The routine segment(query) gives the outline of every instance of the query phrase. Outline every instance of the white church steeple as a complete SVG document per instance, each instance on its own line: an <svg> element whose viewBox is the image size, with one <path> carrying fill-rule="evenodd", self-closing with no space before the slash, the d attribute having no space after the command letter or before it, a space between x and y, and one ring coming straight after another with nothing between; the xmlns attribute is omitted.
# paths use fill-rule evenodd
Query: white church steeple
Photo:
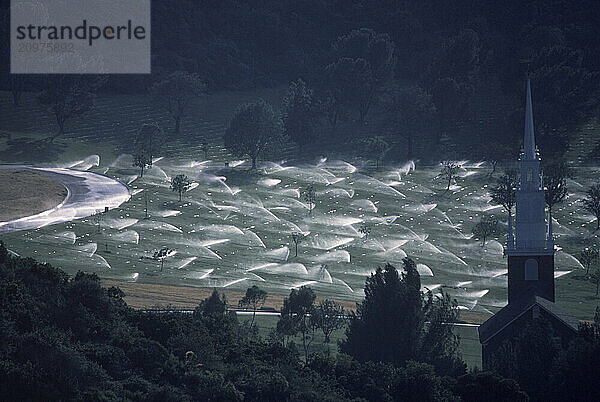
<svg viewBox="0 0 600 402"><path fill-rule="evenodd" d="M524 158L530 160L538 159L536 153L534 134L533 114L532 109L532 103L530 81L528 78L527 85L526 103L525 120L525 132L523 150L524 154Z"/></svg>
<svg viewBox="0 0 600 402"><path fill-rule="evenodd" d="M532 104L530 83L528 79L527 86L524 139L523 146L519 161L520 178L515 195L516 199L516 216L514 249L509 243L508 250L535 252L541 252L546 251L547 245L546 237L545 206L543 182L540 172L540 159L535 144Z"/></svg>
<svg viewBox="0 0 600 402"><path fill-rule="evenodd" d="M523 297L540 296L553 302L555 298L554 277L554 250L551 225L546 233L545 204L543 178L540 172L540 157L535 145L531 88L528 80L526 97L524 138L519 160L519 178L515 192L516 210L515 230L513 235L509 221L506 252L508 259L508 304Z"/></svg>

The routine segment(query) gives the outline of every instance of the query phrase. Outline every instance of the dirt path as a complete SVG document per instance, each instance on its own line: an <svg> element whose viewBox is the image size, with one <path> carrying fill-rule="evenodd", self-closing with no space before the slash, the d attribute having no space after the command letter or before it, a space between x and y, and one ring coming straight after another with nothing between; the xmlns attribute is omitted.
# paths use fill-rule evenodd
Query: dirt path
<svg viewBox="0 0 600 402"><path fill-rule="evenodd" d="M125 294L124 299L129 306L138 309L167 308L184 309L193 309L204 299L212 294L213 288L140 283L102 279L102 285L106 287L115 286L120 288ZM460 311L459 321L472 324L480 324L490 317L489 315L465 311ZM239 299L244 296L244 292L218 288L219 293L224 293L230 308L237 307ZM265 303L264 308L280 310L283 304L284 295L269 293ZM347 310L352 311L356 308L355 303L345 300L335 300ZM317 304L322 298L317 298Z"/></svg>
<svg viewBox="0 0 600 402"><path fill-rule="evenodd" d="M106 287L115 286L119 287L125 294L124 300L132 307L139 309L148 309L157 307L163 308L168 306L179 309L194 309L201 301L209 296L213 291L214 288L141 283L120 281L105 279L101 279L102 285ZM245 292L216 288L219 292L225 294L229 307L237 307L239 300L244 296ZM280 310L283 304L284 295L269 293L264 306L266 308ZM348 301L337 301L347 309L355 309L355 303ZM317 303L322 299L317 298Z"/></svg>
<svg viewBox="0 0 600 402"><path fill-rule="evenodd" d="M61 183L46 176L27 169L0 169L0 222L4 222L26 216L34 215L52 208L61 203L67 195L67 190Z"/></svg>

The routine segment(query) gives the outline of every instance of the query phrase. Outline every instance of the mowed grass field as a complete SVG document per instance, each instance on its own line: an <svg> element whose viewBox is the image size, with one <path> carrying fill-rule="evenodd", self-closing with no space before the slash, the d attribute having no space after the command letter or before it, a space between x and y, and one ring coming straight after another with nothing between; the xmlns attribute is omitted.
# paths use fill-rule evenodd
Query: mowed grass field
<svg viewBox="0 0 600 402"><path fill-rule="evenodd" d="M219 94L197 100L182 123L182 136L169 142L152 168L140 179L138 170L131 166L132 137L143 122L157 121L168 130L171 124L162 110L149 106L146 98L138 96L101 96L92 114L70 125L66 138L57 140L57 151L41 163L87 169L114 177L128 184L133 198L121 207L102 215L99 226L90 218L34 230L4 235L2 239L13 252L55 264L73 274L80 268L111 280L241 291L255 283L273 294L285 296L291 288L308 284L321 296L352 302L362 299L365 278L387 261L399 268L405 255L413 258L419 265L424 290L449 293L458 300L461 310L490 315L506 303L506 260L502 254L503 232L484 245L472 236L471 229L484 214L495 214L505 226L505 212L490 202L488 190L494 179L488 177L490 169L479 162L461 161L461 175L446 194L444 184L437 176L440 167L414 166L410 163L374 168L336 153L300 162L285 162L293 156L293 146L263 162L257 172L248 172L248 161L236 160L224 150L219 138L238 105L261 96L277 105L285 89ZM555 211L557 303L581 319L591 318L598 302L594 297L594 286L584 279L577 256L582 249L599 243L594 218L582 210L581 200L588 186L598 178L598 168L576 168L574 178L568 182L570 195ZM0 157L3 162L36 162L11 158L23 138L43 138L53 130L52 122L31 96L25 96L24 105L14 109L6 93L0 93ZM169 186L170 178L179 173L188 175L195 183L180 204ZM317 205L311 214L301 192L310 185L317 191ZM163 267L151 255L163 246L172 250ZM291 234L295 232L306 234L296 256ZM207 159L200 148L202 138L211 144ZM363 223L372 230L368 237L358 231ZM149 219L144 215L146 196L149 204Z"/></svg>
<svg viewBox="0 0 600 402"><path fill-rule="evenodd" d="M476 326L454 326L454 333L459 336L460 342L459 349L463 359L469 368L481 367L481 346L479 342ZM345 338L345 329L334 331L328 344L324 343L324 337L321 331L315 331L309 348L310 353L323 351L327 350L334 355L338 353L338 343ZM259 334L263 337L268 337L276 327L279 317L272 315L257 315L255 319L256 326L259 330ZM303 349L301 336L295 336L294 341L301 355L304 353ZM251 324L252 317L249 313L248 315L238 315L239 322Z"/></svg>
<svg viewBox="0 0 600 402"><path fill-rule="evenodd" d="M488 169L477 163L463 163L462 176L446 195L442 182L436 178L438 168L388 167L372 170L340 161L324 161L310 165L296 166L267 163L257 172L248 172L247 162L230 160L229 168L217 160L160 159L141 179L130 165L130 156L125 155L110 162L100 161L100 166L78 165L113 176L129 184L132 194L130 201L102 216L99 226L90 218L29 231L3 235L4 240L13 251L53 263L73 273L80 269L96 272L102 277L116 280L242 290L255 283L272 293L287 294L291 288L308 284L324 297L355 301L363 297L362 287L367 276L387 262L399 267L406 255L417 261L424 288L435 292L445 291L457 298L461 309L490 314L506 304L506 260L502 254L503 232L483 246L470 232L483 214L494 214L504 220L503 209L490 203ZM592 217L581 211L580 200L586 187L595 178L596 170L583 167L569 184L572 194L555 212L556 243L561 248L556 254L557 302L579 317L591 318L596 304L593 285L581 278L583 270L576 257L580 249L598 242ZM182 172L196 182L180 203L169 187L171 177ZM317 194L316 207L311 214L301 195L302 189L313 185ZM160 263L152 259L153 252L163 247L172 250L160 271ZM297 257L291 233L304 233L307 238L299 245ZM372 230L368 237L358 231L364 223ZM145 193L148 197L149 219L145 218Z"/></svg>

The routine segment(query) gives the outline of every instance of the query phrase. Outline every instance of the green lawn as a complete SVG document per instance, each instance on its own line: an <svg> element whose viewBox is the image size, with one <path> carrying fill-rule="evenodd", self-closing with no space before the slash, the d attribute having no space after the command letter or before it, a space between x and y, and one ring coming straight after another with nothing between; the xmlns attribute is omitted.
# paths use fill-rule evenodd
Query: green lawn
<svg viewBox="0 0 600 402"><path fill-rule="evenodd" d="M477 333L477 327L473 326L454 326L455 332L460 338L460 351L463 359L469 368L477 367L481 368L481 347ZM320 331L316 332L310 348L311 353L321 351L327 347L332 354L338 354L337 344L341 339L345 339L344 330L340 330L333 333L329 345L323 345L324 337ZM256 324L259 329L260 336L266 338L275 329L279 317L275 316L270 316L260 315L256 317ZM294 340L300 352L303 353L301 336L297 336ZM237 316L240 322L251 322L251 315Z"/></svg>
<svg viewBox="0 0 600 402"><path fill-rule="evenodd" d="M503 234L483 246L470 232L483 214L496 214L503 223L506 216L500 207L490 204L488 169L478 163L462 162L461 177L446 195L436 167L385 166L375 170L353 160L354 165L332 159L301 164L265 164L256 172L248 173L248 164L229 156L218 140L228 119L238 105L259 95L275 102L281 97L281 88L261 93L231 93L205 97L194 104L195 111L183 123L184 135L164 148L165 156L140 178L138 170L131 167L129 138L142 121L157 119L164 113L146 106L141 97L101 97L94 112L85 120L73 125L71 136L57 143L65 149L54 164L87 168L99 158L99 165L90 168L128 183L133 196L130 201L104 215L99 231L91 218L1 236L9 248L18 254L54 264L73 274L81 269L96 273L102 277L122 280L243 290L254 283L272 293L287 295L291 288L309 284L319 296L354 301L362 299L365 278L377 267L387 262L400 266L405 255L417 260L425 289L448 292L458 300L461 309L492 314L506 303L506 260L502 254ZM577 168L575 178L569 181L569 198L554 211L556 242L561 249L556 255L557 303L581 319L591 318L598 301L593 298L594 286L583 279L581 266L575 258L582 248L599 243L592 216L581 211L580 198L598 175L598 168ZM13 140L24 136L41 137L51 128L48 118L40 111L27 121L28 110L36 110L32 97L25 97L25 104L14 112L5 93L0 96L0 124ZM179 173L187 174L198 186L186 193L181 204L169 187L169 179ZM316 188L318 201L311 215L299 192L311 184ZM158 262L147 258L164 245L173 250L161 273ZM295 258L291 233L300 231L308 234ZM204 162L199 138L211 138L209 160ZM150 196L150 219L144 219L144 192ZM366 239L358 230L362 222L370 226L372 232ZM0 150L7 149L9 138L0 138ZM170 123L162 118L161 123L168 127Z"/></svg>

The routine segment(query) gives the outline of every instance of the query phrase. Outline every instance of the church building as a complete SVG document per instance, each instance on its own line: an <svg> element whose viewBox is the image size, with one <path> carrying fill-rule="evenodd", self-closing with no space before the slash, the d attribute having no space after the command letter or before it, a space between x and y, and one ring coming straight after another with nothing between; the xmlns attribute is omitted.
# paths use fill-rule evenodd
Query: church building
<svg viewBox="0 0 600 402"><path fill-rule="evenodd" d="M504 341L518 337L528 322L539 317L545 317L553 328L555 336L565 345L576 335L578 328L578 321L558 307L555 303L554 268L554 255L555 251L551 218L546 219L543 177L540 170L540 157L535 145L532 105L530 82L527 81L525 129L523 147L519 160L519 178L515 192L516 218L514 234L511 217L508 223L507 243L505 251L508 258L508 304L479 327L479 336L482 347L482 365L484 369L488 366L489 359Z"/></svg>

